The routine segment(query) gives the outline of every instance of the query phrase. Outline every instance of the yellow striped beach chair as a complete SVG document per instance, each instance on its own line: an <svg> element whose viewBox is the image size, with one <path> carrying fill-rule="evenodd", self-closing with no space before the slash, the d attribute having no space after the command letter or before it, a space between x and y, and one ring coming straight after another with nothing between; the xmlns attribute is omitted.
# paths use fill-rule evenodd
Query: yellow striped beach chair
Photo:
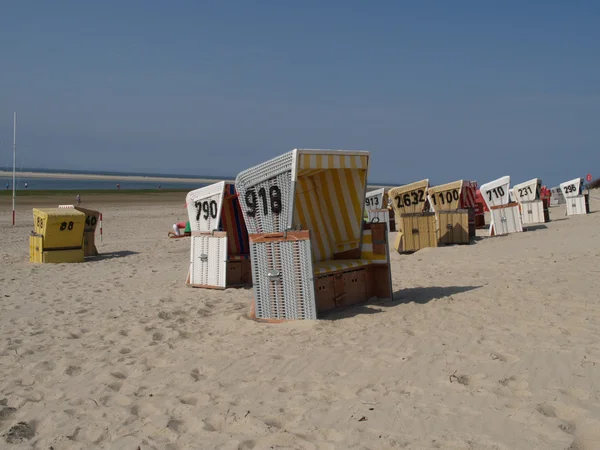
<svg viewBox="0 0 600 450"><path fill-rule="evenodd" d="M249 235L254 287L254 310L257 319L315 319L320 312L365 301L372 297L390 298L392 294L389 253L385 223L366 225L363 218L368 167L370 153L363 151L312 150L297 149L240 173L236 179L236 185Z"/></svg>

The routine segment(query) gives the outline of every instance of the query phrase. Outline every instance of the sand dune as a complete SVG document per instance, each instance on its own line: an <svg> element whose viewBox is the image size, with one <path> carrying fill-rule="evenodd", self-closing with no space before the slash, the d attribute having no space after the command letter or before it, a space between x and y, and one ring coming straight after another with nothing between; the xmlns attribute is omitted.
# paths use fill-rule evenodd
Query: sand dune
<svg viewBox="0 0 600 450"><path fill-rule="evenodd" d="M186 288L184 284L189 256L189 239L169 240L166 236L171 224L182 219L183 199L168 204L135 206L115 203L101 206L104 217L104 242L97 245L102 256L85 264L35 265L28 262L28 236L33 220L11 227L5 209L0 220L0 448L71 449L364 449L387 448L432 449L600 449L600 214L566 218L562 207L551 209L552 222L522 234L477 240L473 245L423 250L411 255L393 255L394 300L334 312L320 321L264 325L247 319L252 290L215 291ZM592 199L592 211L600 210L600 201ZM29 217L31 209L21 209L18 217Z"/></svg>

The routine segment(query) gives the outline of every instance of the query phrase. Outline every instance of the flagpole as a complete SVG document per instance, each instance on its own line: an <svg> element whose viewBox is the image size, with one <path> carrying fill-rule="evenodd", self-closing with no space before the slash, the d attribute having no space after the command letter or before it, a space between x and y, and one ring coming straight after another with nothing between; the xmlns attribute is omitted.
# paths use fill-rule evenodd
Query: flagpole
<svg viewBox="0 0 600 450"><path fill-rule="evenodd" d="M13 136L13 179L12 186L13 190L12 195L12 225L15 226L15 200L16 192L15 181L16 159L16 112L14 112Z"/></svg>

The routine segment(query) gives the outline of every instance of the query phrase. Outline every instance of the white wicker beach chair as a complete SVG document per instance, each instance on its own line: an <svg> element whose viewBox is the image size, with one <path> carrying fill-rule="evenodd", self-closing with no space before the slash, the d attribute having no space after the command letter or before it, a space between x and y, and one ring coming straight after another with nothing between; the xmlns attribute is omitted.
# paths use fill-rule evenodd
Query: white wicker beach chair
<svg viewBox="0 0 600 450"><path fill-rule="evenodd" d="M189 192L186 198L187 210L190 223L191 237L190 266L186 283L194 287L217 288L223 289L227 287L247 284L251 283L248 236L234 185L223 181Z"/></svg>
<svg viewBox="0 0 600 450"><path fill-rule="evenodd" d="M483 199L490 211L491 220L490 221L490 236L501 235L523 231L519 207L516 202L510 202L509 192L510 188L510 176L505 176L482 185L480 189Z"/></svg>
<svg viewBox="0 0 600 450"><path fill-rule="evenodd" d="M583 178L578 178L560 184L561 191L565 198L566 204L566 215L580 215L589 213L589 194L583 194Z"/></svg>
<svg viewBox="0 0 600 450"><path fill-rule="evenodd" d="M538 178L534 178L525 182L515 185L513 189L516 201L519 204L521 215L523 225L530 225L534 224L545 223L549 221L549 212L541 197L542 180Z"/></svg>

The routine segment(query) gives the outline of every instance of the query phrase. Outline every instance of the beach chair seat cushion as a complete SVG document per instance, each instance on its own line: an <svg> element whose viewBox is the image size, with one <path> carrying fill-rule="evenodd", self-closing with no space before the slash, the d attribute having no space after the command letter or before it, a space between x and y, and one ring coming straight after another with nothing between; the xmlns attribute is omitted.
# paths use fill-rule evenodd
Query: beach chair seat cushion
<svg viewBox="0 0 600 450"><path fill-rule="evenodd" d="M316 262L313 263L313 271L315 275L321 275L330 273L334 272L338 272L350 269L353 269L370 265L372 261L365 259L350 259L348 260L328 260Z"/></svg>

